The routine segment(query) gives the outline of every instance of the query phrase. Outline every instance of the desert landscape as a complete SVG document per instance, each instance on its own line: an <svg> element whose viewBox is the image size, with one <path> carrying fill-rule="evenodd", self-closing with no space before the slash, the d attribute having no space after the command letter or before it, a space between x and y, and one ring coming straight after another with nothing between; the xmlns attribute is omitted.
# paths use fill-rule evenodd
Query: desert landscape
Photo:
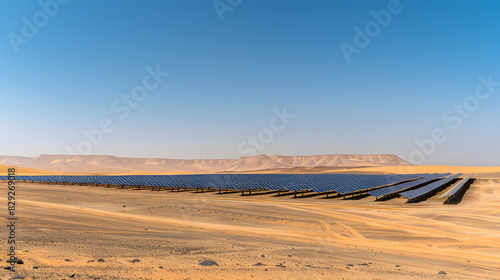
<svg viewBox="0 0 500 280"><path fill-rule="evenodd" d="M1 1L0 92L2 131L0 142L0 179L3 220L0 232L0 279L13 280L138 280L226 280L297 279L302 280L500 279L500 111L499 1L336 0L332 1L213 0L87 1L53 0L19 1Z"/></svg>
<svg viewBox="0 0 500 280"><path fill-rule="evenodd" d="M10 156L0 156L0 165L20 166L24 168L28 168L46 170L38 174L61 174L65 173L78 174L91 174L95 173L104 174L193 174L229 172L268 172L272 170L282 170L290 172L290 168L300 169L326 168L330 167L339 169L368 166L401 166L412 165L394 155L333 155L299 156L262 155L250 157L242 157L238 159L193 159L189 160L183 159L151 158L133 158L109 156L79 156L57 155L41 155L35 158Z"/></svg>
<svg viewBox="0 0 500 280"><path fill-rule="evenodd" d="M86 185L62 185L31 183L17 183L18 231L18 256L24 264L18 264L16 273L2 269L2 278L7 279L324 279L497 279L500 266L500 220L498 216L500 197L500 179L497 168L433 166L417 166L409 164L395 156L374 155L370 156L329 155L310 157L286 157L296 166L278 170L284 172L300 167L323 172L388 173L397 174L400 168L412 168L415 173L426 171L475 173L473 182L459 204L443 204L444 198L437 198L449 188L419 203L407 203L403 197L380 201L368 196L347 199L318 196L299 198L269 194L242 196L238 193L156 191ZM161 160L117 159L113 157L87 156L81 158L87 168L102 168L106 173L117 166L105 168L113 163L111 159L134 164L119 166L140 174L148 163ZM245 159L251 166L238 165L245 172L266 173L266 167L277 170L261 157ZM45 165L26 164L17 174L52 174L51 166L55 157ZM187 171L186 164L178 167L169 166L163 172ZM220 160L214 160L213 172L219 172ZM310 158L331 160L319 160L316 166ZM6 247L6 240L2 239L0 245ZM207 171L211 164L203 163ZM399 165L394 165L389 159L395 160Z"/></svg>

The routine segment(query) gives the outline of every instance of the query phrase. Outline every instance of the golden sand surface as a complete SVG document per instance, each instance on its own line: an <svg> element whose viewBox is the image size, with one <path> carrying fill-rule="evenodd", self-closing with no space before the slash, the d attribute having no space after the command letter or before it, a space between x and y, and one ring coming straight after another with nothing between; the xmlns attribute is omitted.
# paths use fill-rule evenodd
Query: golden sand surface
<svg viewBox="0 0 500 280"><path fill-rule="evenodd" d="M1 269L0 276L3 280L18 275L28 279L308 279L497 279L500 266L500 179L476 179L459 205L444 205L436 196L419 203L408 203L401 197L385 201L374 201L373 196L356 199L325 199L320 197L298 198L268 195L242 196L238 193L218 194L212 192L198 193L107 188L105 187L19 183L17 189L17 202L18 228L17 237L18 255L24 262L15 273ZM219 265L207 266L198 265L203 261L213 261ZM8 249L6 240L1 238L0 248ZM1 204L6 206L5 195ZM2 261L7 267L5 254ZM141 262L130 262L136 258Z"/></svg>
<svg viewBox="0 0 500 280"><path fill-rule="evenodd" d="M347 167L327 167L323 166L311 167L283 168L273 169L260 169L245 171L225 171L207 172L204 174L221 173L230 173L243 174L258 173L262 174L281 173L289 174L300 173L333 173L356 174L404 174L437 173L445 173L449 172L454 174L458 173L469 174L473 174L477 178L500 178L500 166L490 167L449 166L445 165L424 165L420 166L412 165L406 165L402 166L388 166L366 167L349 166ZM195 172L176 170L168 172L163 171L159 172L134 169L132 165L122 167L127 169L127 172L77 172L68 172L64 173L54 171L49 168L45 169L36 169L3 165L0 165L0 173L7 174L8 167L15 167L18 175L97 175L161 175L200 174Z"/></svg>
<svg viewBox="0 0 500 280"><path fill-rule="evenodd" d="M470 174L475 174L474 177L487 178L500 178L500 167L496 166L490 167L459 166L435 165L427 165L417 166L390 166L376 167L354 168L348 170L348 172L340 170L340 171L326 169L322 172L331 173L335 173L339 172L344 173L389 174L400 174L435 173L447 173L447 172L455 174L457 173Z"/></svg>
<svg viewBox="0 0 500 280"><path fill-rule="evenodd" d="M36 169L21 167L12 166L0 165L0 174L2 174L2 176L7 176L8 170L10 168L15 168L17 174L20 174L28 176L31 175L55 175L55 173L51 171L46 170Z"/></svg>

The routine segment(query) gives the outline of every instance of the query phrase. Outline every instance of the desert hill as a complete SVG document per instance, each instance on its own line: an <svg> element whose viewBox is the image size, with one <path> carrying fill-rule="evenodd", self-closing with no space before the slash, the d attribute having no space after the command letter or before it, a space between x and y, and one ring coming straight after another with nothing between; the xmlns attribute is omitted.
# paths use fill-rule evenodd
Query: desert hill
<svg viewBox="0 0 500 280"><path fill-rule="evenodd" d="M106 155L90 155L86 156L74 155L41 155L35 158L10 156L0 156L0 164L8 166L15 166L27 168L45 170L57 173L80 173L84 174L93 173L120 174L163 174L194 173L241 172L271 170L281 170L303 168L336 168L402 166L411 166L407 162L395 155L378 154L374 155L328 155L300 156L262 155L250 157L242 157L238 159L179 159L157 158L138 158L118 157Z"/></svg>

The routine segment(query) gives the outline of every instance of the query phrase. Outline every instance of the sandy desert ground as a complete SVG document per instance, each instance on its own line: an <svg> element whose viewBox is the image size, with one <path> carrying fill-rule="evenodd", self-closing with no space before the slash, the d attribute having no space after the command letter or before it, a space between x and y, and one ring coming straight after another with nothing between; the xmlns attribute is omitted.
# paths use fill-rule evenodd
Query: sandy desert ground
<svg viewBox="0 0 500 280"><path fill-rule="evenodd" d="M242 196L238 193L222 194L121 189L89 186L49 185L22 183L18 184L18 253L24 264L18 266L17 274L1 269L1 278L6 279L18 275L28 279L497 279L500 266L500 178L483 178L475 181L459 205L445 205L435 197L421 203L407 204L403 197L381 202L369 197L356 200L278 197L270 195ZM198 265L203 261L213 261L218 265L208 266ZM7 249L6 239L1 239L0 246Z"/></svg>

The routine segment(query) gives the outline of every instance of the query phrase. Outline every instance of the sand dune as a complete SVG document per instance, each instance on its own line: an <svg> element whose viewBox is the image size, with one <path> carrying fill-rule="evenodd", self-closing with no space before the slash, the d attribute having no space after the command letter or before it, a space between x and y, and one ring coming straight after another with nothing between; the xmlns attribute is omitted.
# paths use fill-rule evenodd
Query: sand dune
<svg viewBox="0 0 500 280"><path fill-rule="evenodd" d="M105 155L76 156L66 155L41 155L35 158L4 156L0 156L0 164L45 170L57 173L80 173L147 174L197 173L213 173L226 171L241 172L276 169L329 167L335 168L339 167L380 166L391 166L396 165L409 166L411 165L395 155L328 155L306 156L282 156L278 155L270 156L262 155L251 157L244 157L237 159L194 159L190 160L180 159L152 158L130 158Z"/></svg>
<svg viewBox="0 0 500 280"><path fill-rule="evenodd" d="M500 166L486 167L455 166L435 165L427 165L419 166L414 165L410 166L387 166L375 167L353 168L345 170L322 168L320 172L315 172L315 169L310 170L311 173L352 173L375 174L406 174L429 173L462 173L466 175L473 173L475 178L500 178Z"/></svg>
<svg viewBox="0 0 500 280"><path fill-rule="evenodd" d="M281 156L277 155L269 157L277 162L286 164L287 165L307 167L317 167L321 166L332 167L361 166L380 166L403 165L411 165L395 155L380 155L328 155L306 156Z"/></svg>
<svg viewBox="0 0 500 280"><path fill-rule="evenodd" d="M34 158L27 157L11 156L0 156L0 164L5 165L12 165L19 166L26 162L29 162L33 160Z"/></svg>
<svg viewBox="0 0 500 280"><path fill-rule="evenodd" d="M223 171L246 171L253 170L272 169L276 169L287 168L290 166L285 164L280 163L265 155L249 157L244 157L237 160L226 167Z"/></svg>
<svg viewBox="0 0 500 280"><path fill-rule="evenodd" d="M21 167L15 167L17 176L18 175L53 175L56 173L46 170L36 169ZM0 165L0 173L5 174L4 177L8 173L8 169L14 166L10 165Z"/></svg>

